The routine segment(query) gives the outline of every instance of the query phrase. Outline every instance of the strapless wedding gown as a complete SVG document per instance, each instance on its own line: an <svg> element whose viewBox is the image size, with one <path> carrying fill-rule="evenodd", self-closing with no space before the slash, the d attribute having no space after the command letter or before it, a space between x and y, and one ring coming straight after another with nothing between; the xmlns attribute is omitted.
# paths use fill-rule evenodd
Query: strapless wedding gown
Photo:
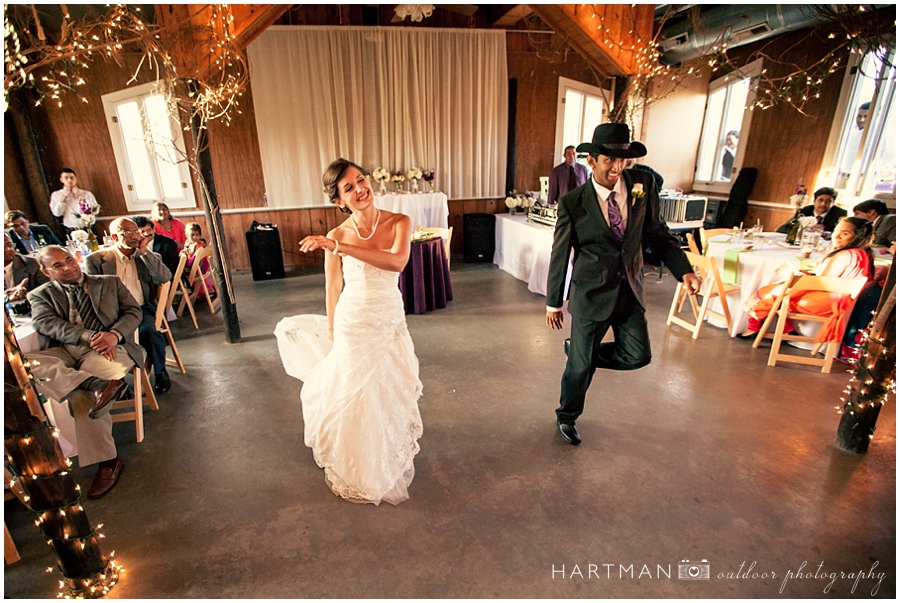
<svg viewBox="0 0 900 603"><path fill-rule="evenodd" d="M417 441L422 435L422 424L417 402L423 390L418 375L418 363L407 328L397 273L379 269L345 256L342 260L344 287L335 309L333 347L328 337L327 317L306 315L283 318L275 330L281 357L287 373L303 381L301 399L305 428L305 444L312 449L316 463L325 470L326 481L335 494L354 502L379 504L382 500L394 505L408 498L407 489L414 476L413 460L419 449Z"/></svg>

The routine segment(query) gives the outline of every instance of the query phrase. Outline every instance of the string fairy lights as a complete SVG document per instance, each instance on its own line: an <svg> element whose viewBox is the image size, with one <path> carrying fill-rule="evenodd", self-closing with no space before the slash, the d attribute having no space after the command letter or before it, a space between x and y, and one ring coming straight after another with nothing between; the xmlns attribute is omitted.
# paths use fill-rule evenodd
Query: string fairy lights
<svg viewBox="0 0 900 603"><path fill-rule="evenodd" d="M49 422L42 405L47 400L37 389L42 380L35 377L30 369L41 364L24 356L15 337L14 323L7 310L4 314L4 334L7 369L6 374L15 377L5 383L5 469L9 477L8 486L29 510L36 514L35 524L48 544L57 555L57 568L62 575L59 586L58 598L94 598L106 595L117 582L124 568L113 559L113 554L105 557L98 542L106 536L100 530L104 524L91 526L80 500L81 490L71 476L72 462L61 453L58 440L60 431ZM52 574L53 567L46 569Z"/></svg>
<svg viewBox="0 0 900 603"><path fill-rule="evenodd" d="M630 57L633 73L628 76L628 83L610 119L631 122L638 111L665 98L679 88L687 79L700 77L705 71L729 73L741 78L741 67L762 57L766 66L759 75L752 76L750 84L757 92L748 99L750 110L765 110L784 103L804 115L808 103L820 98L827 78L844 68L848 53L876 53L885 61L893 48L892 34L896 28L896 21L870 5L810 5L816 24L810 27L805 37L792 44L789 50L777 56L768 52L768 43L737 64L729 55L728 37L732 28L727 27L703 49L699 58L678 67L664 64L659 60L663 53L661 38L664 24L681 9L673 4L655 24L655 33L651 36L641 36L633 10L623 20L617 13L613 19L605 16L607 5L581 4L578 9L590 12L590 21L596 24L596 42L608 51ZM796 47L806 47L808 58L801 63L784 57ZM699 22L700 6L690 8L695 25Z"/></svg>

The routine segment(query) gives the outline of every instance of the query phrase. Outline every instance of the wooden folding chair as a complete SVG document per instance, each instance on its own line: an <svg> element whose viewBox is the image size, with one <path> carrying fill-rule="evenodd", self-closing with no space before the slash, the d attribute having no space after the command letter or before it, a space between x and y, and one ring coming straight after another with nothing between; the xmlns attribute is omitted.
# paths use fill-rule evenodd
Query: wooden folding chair
<svg viewBox="0 0 900 603"><path fill-rule="evenodd" d="M136 365L133 370L134 383L133 384L134 398L116 401L112 403L111 416L114 423L134 421L136 428L136 439L139 444L144 438L143 404L148 404L153 412L159 409L156 397L146 371ZM112 412L117 410L124 410L127 412Z"/></svg>
<svg viewBox="0 0 900 603"><path fill-rule="evenodd" d="M699 229L700 239L700 246L702 250L702 254L705 255L707 251L708 243L709 239L720 234L728 234L734 232L733 229L725 228L707 229L701 228Z"/></svg>
<svg viewBox="0 0 900 603"><path fill-rule="evenodd" d="M689 248L691 252L697 255L703 255L703 254L697 245L694 237L691 232L687 232L685 235Z"/></svg>
<svg viewBox="0 0 900 603"><path fill-rule="evenodd" d="M824 358L820 359L816 357L822 345L812 336L783 334L787 320L812 321L824 323L830 320L833 315L821 316L790 311L791 296L814 291L826 292L835 295L849 296L851 303L838 313L837 318L842 321L844 316L849 314L856 299L868 280L865 278L849 279L837 277L801 276L781 296L780 306L773 306L770 316L777 313L778 318L767 366L775 366L778 361L818 366L822 366L822 373L829 373L841 341L828 341ZM781 353L780 350L782 341L801 341L816 344L808 357ZM762 328L756 341L760 341L765 332Z"/></svg>
<svg viewBox="0 0 900 603"><path fill-rule="evenodd" d="M190 302L195 302L202 288L202 290L212 314L219 310L220 302L212 273L212 250L209 246L198 249L195 253L193 264L188 280L191 286L192 290L190 297ZM214 301L211 297L211 292L216 292L217 296ZM207 269L203 270L204 258L206 261Z"/></svg>
<svg viewBox="0 0 900 603"><path fill-rule="evenodd" d="M723 319L726 323L727 333L731 333L732 321L726 298L728 294L739 292L741 287L723 284L715 258L708 258L693 252L685 252L688 259L704 282L698 294L690 294L687 287L679 281L666 323L668 327L673 323L683 327L692 333L692 338L697 339L705 318L707 314ZM685 298L689 298L694 316L694 322L690 322L676 315L682 311ZM709 308L710 301L717 297L721 299L723 310L722 314ZM698 305L696 295L703 295L703 303Z"/></svg>
<svg viewBox="0 0 900 603"><path fill-rule="evenodd" d="M181 295L180 302L176 315L180 318L186 305L190 313L196 330L199 328L193 304L190 298L190 292L184 286L182 278L187 259L186 255L181 254L178 266L171 282L172 284L170 288L166 303L166 314L173 305L176 295Z"/></svg>
<svg viewBox="0 0 900 603"><path fill-rule="evenodd" d="M182 374L186 373L185 369L178 350L166 316L167 311L166 302L169 298L169 292L173 282L168 282L158 286L157 291L157 298L158 300L155 318L155 326L157 331L166 335L167 340L173 353L174 359L166 358L166 365L177 366Z"/></svg>

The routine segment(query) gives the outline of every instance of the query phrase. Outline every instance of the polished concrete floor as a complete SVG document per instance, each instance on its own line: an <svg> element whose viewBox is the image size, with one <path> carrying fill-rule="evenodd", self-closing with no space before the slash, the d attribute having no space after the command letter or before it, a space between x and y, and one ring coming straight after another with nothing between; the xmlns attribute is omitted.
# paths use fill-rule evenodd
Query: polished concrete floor
<svg viewBox="0 0 900 603"><path fill-rule="evenodd" d="M173 375L173 390L160 398L160 411L146 414L147 439L136 445L131 424L115 425L116 441L126 464L120 483L106 498L84 503L91 521L104 523L105 545L128 570L110 595L119 598L520 597L589 598L894 597L896 592L896 421L894 397L885 404L869 454L854 457L830 446L839 421L834 409L849 378L845 372L823 375L805 367L766 367L767 351L727 337L722 329L705 327L698 341L664 323L675 280L647 284L653 363L639 372L597 374L578 427L585 441L579 448L566 445L555 432L554 414L564 362L562 334L544 326L544 299L493 265L453 263L454 300L447 309L408 319L425 389L419 404L425 428L409 500L397 506L355 505L333 496L304 444L298 382L283 373L272 331L282 315L324 312L323 275L314 273L255 284L247 274L235 278L243 343L226 345L220 319L202 308L200 332L181 319L176 334L189 373ZM6 503L6 518L23 559L5 570L6 597L54 598L57 578L43 570L55 561L28 512L13 500ZM678 579L682 560L709 565L709 580ZM93 470L75 473L86 488Z"/></svg>

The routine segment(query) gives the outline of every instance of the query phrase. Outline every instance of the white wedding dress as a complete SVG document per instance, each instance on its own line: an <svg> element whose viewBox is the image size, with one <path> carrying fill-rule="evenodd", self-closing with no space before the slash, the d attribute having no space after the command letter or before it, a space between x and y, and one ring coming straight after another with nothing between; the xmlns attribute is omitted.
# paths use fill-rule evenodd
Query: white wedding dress
<svg viewBox="0 0 900 603"><path fill-rule="evenodd" d="M312 449L316 463L325 470L326 481L335 494L354 502L379 504L382 500L394 505L408 498L407 489L414 476L413 460L419 449L417 441L422 435L422 424L417 402L423 390L418 375L418 362L407 328L397 273L379 269L347 256L342 259L344 287L335 310L333 347L328 337L327 317L304 315L285 318L278 323L275 332L283 364L288 374L303 381L301 399L305 428L305 443Z"/></svg>

